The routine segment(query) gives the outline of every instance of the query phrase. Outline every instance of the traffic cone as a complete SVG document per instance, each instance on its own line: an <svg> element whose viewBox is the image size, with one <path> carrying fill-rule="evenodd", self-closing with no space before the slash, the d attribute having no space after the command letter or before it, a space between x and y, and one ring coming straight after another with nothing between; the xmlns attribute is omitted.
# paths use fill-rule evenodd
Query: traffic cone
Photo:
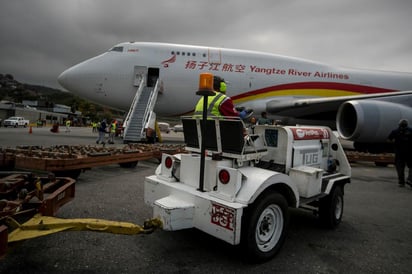
<svg viewBox="0 0 412 274"><path fill-rule="evenodd" d="M29 129L29 134L32 134L32 126L30 126Z"/></svg>

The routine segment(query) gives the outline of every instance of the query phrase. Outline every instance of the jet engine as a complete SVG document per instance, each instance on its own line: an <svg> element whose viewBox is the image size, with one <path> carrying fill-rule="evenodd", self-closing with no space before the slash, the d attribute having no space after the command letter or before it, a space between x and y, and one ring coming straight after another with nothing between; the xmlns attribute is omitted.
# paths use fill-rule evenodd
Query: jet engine
<svg viewBox="0 0 412 274"><path fill-rule="evenodd" d="M341 137L347 140L354 141L355 148L372 152L380 152L387 151L387 138L392 129L397 127L400 120L403 119L408 119L412 124L412 108L398 103L373 99L375 100L355 100L344 102L340 107L337 114L337 129Z"/></svg>

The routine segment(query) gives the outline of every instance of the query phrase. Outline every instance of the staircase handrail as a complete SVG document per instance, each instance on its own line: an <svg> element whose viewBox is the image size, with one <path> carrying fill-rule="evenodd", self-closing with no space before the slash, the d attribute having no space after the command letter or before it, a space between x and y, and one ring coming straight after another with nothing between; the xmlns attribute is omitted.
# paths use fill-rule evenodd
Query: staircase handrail
<svg viewBox="0 0 412 274"><path fill-rule="evenodd" d="M143 90L145 86L145 78L147 77L142 77L140 82L139 87L135 95L128 113L123 123L124 135L128 134L127 133L128 128L128 124L134 112L134 110L139 100Z"/></svg>
<svg viewBox="0 0 412 274"><path fill-rule="evenodd" d="M157 100L158 90L159 92L160 81L158 78L153 91L153 93L152 91L148 100L148 105L146 109L145 110L143 124L144 125L143 130L148 127L148 125L150 121L155 104Z"/></svg>

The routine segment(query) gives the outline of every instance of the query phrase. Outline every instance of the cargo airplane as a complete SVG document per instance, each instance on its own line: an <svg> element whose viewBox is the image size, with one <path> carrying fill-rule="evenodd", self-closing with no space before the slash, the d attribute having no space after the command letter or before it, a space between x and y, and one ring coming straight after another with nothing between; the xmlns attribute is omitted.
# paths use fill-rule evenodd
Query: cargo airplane
<svg viewBox="0 0 412 274"><path fill-rule="evenodd" d="M359 149L382 147L390 130L397 126L398 121L403 117L412 121L412 73L374 71L343 68L301 59L272 54L242 50L162 43L134 42L126 42L117 45L102 54L69 68L58 77L59 84L69 91L93 102L123 110L128 110L136 92L140 77L147 77L147 85L159 80L160 88L154 110L159 116L178 116L191 113L199 97L196 94L200 72L210 72L224 78L227 83L227 95L233 99L235 105L253 109L256 116L265 111L274 118L285 123L316 124L324 124L334 127L344 139L352 140Z"/></svg>

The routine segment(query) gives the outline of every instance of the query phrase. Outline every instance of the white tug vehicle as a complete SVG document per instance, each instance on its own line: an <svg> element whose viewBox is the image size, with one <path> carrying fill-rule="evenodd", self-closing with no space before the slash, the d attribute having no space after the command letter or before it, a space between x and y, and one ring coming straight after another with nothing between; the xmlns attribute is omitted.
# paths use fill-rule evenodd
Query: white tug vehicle
<svg viewBox="0 0 412 274"><path fill-rule="evenodd" d="M343 213L345 184L350 183L351 169L343 149L338 139L329 128L317 126L290 126L260 125L248 130L242 120L234 118L227 119L195 118L182 117L182 121L187 154L162 155L162 161L154 175L145 178L145 202L153 207L153 216L161 219L164 230L172 231L190 228L196 228L233 245L240 245L247 260L258 262L270 259L279 251L285 239L289 220L289 208L305 208L317 212L321 221L329 228L335 228L341 221Z"/></svg>

